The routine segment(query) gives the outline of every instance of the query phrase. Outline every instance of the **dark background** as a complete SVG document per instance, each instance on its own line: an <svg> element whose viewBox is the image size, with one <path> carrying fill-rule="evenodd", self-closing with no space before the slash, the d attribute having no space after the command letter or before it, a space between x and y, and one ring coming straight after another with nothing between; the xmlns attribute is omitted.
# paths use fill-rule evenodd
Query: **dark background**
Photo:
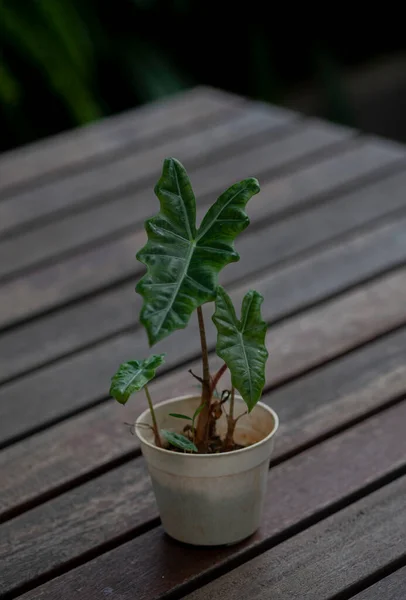
<svg viewBox="0 0 406 600"><path fill-rule="evenodd" d="M406 103L406 42L400 15L393 12L388 5L357 14L358 5L347 8L329 6L329 13L299 14L294 5L280 4L281 12L277 14L273 4L252 0L243 6L218 0L26 0L0 1L0 152L169 95L198 84L206 84L287 107L406 142L406 119L403 108Z"/></svg>

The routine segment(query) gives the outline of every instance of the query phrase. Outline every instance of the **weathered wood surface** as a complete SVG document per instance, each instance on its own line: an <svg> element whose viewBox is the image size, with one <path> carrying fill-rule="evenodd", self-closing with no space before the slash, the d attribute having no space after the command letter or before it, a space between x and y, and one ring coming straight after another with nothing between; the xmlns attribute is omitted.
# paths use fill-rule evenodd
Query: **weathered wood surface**
<svg viewBox="0 0 406 600"><path fill-rule="evenodd" d="M321 306L317 306L293 318L269 328L267 338L272 349L266 368L267 386L276 385L372 339L388 330L406 324L406 268L401 268L367 284L361 288L332 299ZM8 437L15 431L41 425L44 419L49 420L60 417L72 411L85 408L107 396L111 378L121 361L150 353L144 332L140 331L138 336L133 332L123 334L78 353L59 363L46 367L35 373L4 387L0 397L0 410L3 414L1 434ZM200 369L200 363L193 360L199 353L197 321L193 318L186 329L174 333L171 339L164 340L156 346L158 352L168 352L165 369L176 367L181 362L188 360L189 364L174 376L177 389L190 388L192 380L186 368ZM265 319L272 320L267 308L273 301L271 291L278 288L268 288L268 279L256 281L256 289L264 295L263 314ZM246 290L245 285L232 293L233 301L239 304ZM215 331L213 326L208 328L207 337L210 348L215 344ZM211 363L213 369L218 368L221 363L213 353ZM165 382L161 392L156 392L157 397L166 394ZM204 312L207 316L211 315L211 306L206 306Z"/></svg>
<svg viewBox="0 0 406 600"><path fill-rule="evenodd" d="M159 206L150 184L146 189L114 198L114 202L110 202L90 208L36 228L28 233L17 235L0 242L0 277L11 274L16 271L33 266L84 246L102 242L110 237L118 237L132 230L143 228L143 221L152 215L152 205ZM207 166L188 170L198 197L199 207L213 202L216 196L229 187L230 182L250 176L254 171L257 177L266 179L275 168L287 166L301 158L311 156L313 152L328 148L348 138L348 133L316 123L293 129L287 129L285 136L269 141L255 144L256 138L253 138L251 147L232 158ZM93 174L93 192L99 185L106 194L104 181L98 182L98 176ZM115 164L111 169L116 173ZM105 176L111 181L108 172ZM213 139L214 148L218 146ZM239 131L237 122L235 130ZM235 135L234 129L229 132ZM158 150L162 156L162 148ZM83 186L79 190L83 194Z"/></svg>
<svg viewBox="0 0 406 600"><path fill-rule="evenodd" d="M0 156L0 424L0 598L14 598L27 591L26 598L181 598L200 588L195 597L295 598L317 600L346 599L404 592L395 571L406 564L404 506L406 378L406 196L406 155L404 146L205 88ZM269 494L261 531L238 546L219 549L184 548L163 535L140 446L127 427L145 406L143 395L134 396L125 408L108 397L110 378L120 361L150 352L144 332L137 323L140 304L133 287L142 270L133 257L145 240L142 223L158 206L152 187L165 154L181 157L189 170L199 201L198 219L215 196L235 180L250 175L259 177L262 191L248 207L252 226L236 241L241 260L225 269L220 278L238 305L249 286L264 294L263 315L270 325L267 341L270 352L263 400L277 410L281 423L270 471ZM186 331L179 331L153 349L167 352L167 363L150 389L156 400L197 389L186 368L199 370L196 320L192 318ZM210 352L215 342L210 305L205 306ZM252 568L256 585L248 583ZM212 368L220 364L211 353Z"/></svg>
<svg viewBox="0 0 406 600"><path fill-rule="evenodd" d="M285 222L278 227L273 227L276 236L270 236L270 243L274 239L280 257L283 241L287 241L286 249L302 240L302 252L307 251L307 256L293 263L274 268L272 273L263 273L259 276L262 281L268 279L266 289L273 301L265 311L270 322L283 318L311 304L402 263L406 258L405 219L401 213L390 214L395 223L379 221L380 226L374 221L366 231L349 232L343 239L339 234L340 215L348 214L346 207L337 202L342 208L337 207L333 230L325 227L329 205L315 208L303 215L304 219L291 217L291 235ZM0 335L0 381L4 381L31 369L136 325L140 306L139 297L134 292L134 283L129 283L55 313L44 317ZM313 246L319 234L322 242L327 233L336 233L328 246L322 249ZM362 209L362 196L352 194L349 199ZM343 220L348 227L356 226L356 215L353 219ZM272 259L272 253L267 253L268 258ZM305 248L308 239L309 249ZM369 198L373 196L371 188Z"/></svg>
<svg viewBox="0 0 406 600"><path fill-rule="evenodd" d="M392 562L406 558L405 539L406 477L402 477L313 527L219 579L213 584L206 586L186 597L191 600L208 600L216 596L225 600L245 598L249 600L300 598L311 598L315 600L325 600L339 593L349 592L363 580L367 580L376 571L389 566Z"/></svg>
<svg viewBox="0 0 406 600"><path fill-rule="evenodd" d="M135 252L145 243L145 231L140 229L135 233L124 235L117 240L109 241L95 248L85 249L78 255L72 256L11 281L2 284L2 294L0 298L0 328L58 307L66 303L131 278L139 277L143 267L134 259ZM267 219L276 219L280 214L315 202L317 196L321 202L324 194L345 189L344 183L353 182L367 173L373 175L378 167L389 160L398 163L399 153L387 152L386 146L382 150L374 146L368 147L358 146L352 150L272 181L262 187L261 195L256 196L248 212L253 226L257 223L265 224ZM230 265L224 272L222 282L230 282L242 268L242 261L247 261L253 270L251 255L255 252L257 270L264 268L276 259L262 244L268 244L273 238L266 229L262 229L262 239L259 232L251 229L243 233L238 239L238 250L242 257L240 262ZM287 247L288 256L303 249L296 246L291 250ZM277 261L288 257L281 254ZM301 229L295 231L294 240Z"/></svg>
<svg viewBox="0 0 406 600"><path fill-rule="evenodd" d="M178 128L188 128L198 121L225 111L230 112L236 106L241 106L244 102L238 97L210 88L200 87L174 96L168 100L153 103L136 110L132 110L121 114L50 138L4 154L0 156L0 192L29 183L45 176L55 176L74 167L81 168L90 161L99 160L130 147L137 146L143 149L148 142L157 138L162 139L172 132L176 134ZM288 118L289 112L275 110L275 123Z"/></svg>
<svg viewBox="0 0 406 600"><path fill-rule="evenodd" d="M78 209L90 204L108 200L111 196L137 189L142 185L153 184L159 175L157 167L169 153L193 166L207 160L215 161L222 153L235 144L242 145L244 141L254 135L268 133L275 129L276 125L280 126L280 121L276 122L272 112L261 105L253 109L243 108L236 115L232 114L219 124L199 131L190 133L186 130L184 135L157 145L157 147L114 157L105 164L93 166L72 175L41 185L33 190L29 189L0 202L0 234L39 222L45 217L58 219L62 218L73 209Z"/></svg>
<svg viewBox="0 0 406 600"><path fill-rule="evenodd" d="M39 599L70 598L80 592L86 599L98 598L104 589L109 588L122 600L156 598L185 584L196 585L198 579L235 561L242 562L275 544L278 537L288 537L337 508L336 503L346 504L351 496L365 494L367 487L376 484L394 470L406 467L406 439L403 433L403 423L406 416L406 404L404 403L270 470L266 508L262 526L255 536L234 548L190 549L171 541L164 535L161 527L134 539L45 586L26 597ZM145 502L130 504L135 483L127 489L131 477L117 477L117 492L112 499L109 475L86 485L94 490L80 488L49 503L48 513L57 515L60 520L47 518L47 504L35 510L2 527L7 536L15 534L8 547L19 543L24 547L8 555L3 577L11 588L44 570L45 560L48 568L57 567L59 561L69 560L71 552L85 551L91 543L103 543L109 533L113 536L136 525L145 508ZM404 526L404 516L390 514L393 503L400 512L406 505L406 498L401 499L395 494L380 494L389 497L387 503L375 509L385 511L389 521L386 525L387 534L395 533L395 538L385 540L388 547L397 542L397 552L403 549L401 532L396 532L396 526ZM330 527L334 537L320 538L321 546L334 548L334 542L345 547L345 541ZM221 585L214 584L204 598L223 598ZM294 564L299 570L306 556L295 547L293 558ZM100 497L100 517L92 520L91 513L95 496ZM152 496L146 493L151 519L157 515ZM271 574L278 563L272 562L272 553L268 552L265 559ZM256 579L250 575L240 597L249 597L249 583ZM363 532L363 545L369 544L368 529L362 532L361 523L356 533ZM43 563L33 552L33 545L42 548ZM382 439L381 452L376 456L375 437ZM373 511L378 502L368 503L368 498L360 503ZM106 479L106 499L100 483ZM317 547L308 556L313 561L315 552L319 555ZM96 522L105 528L96 532ZM262 560L257 559L248 563L248 567ZM278 596L284 600L292 596ZM288 561L294 574L294 565ZM140 480L139 488L146 485ZM125 468L134 469L131 463ZM406 490L404 480L401 490Z"/></svg>
<svg viewBox="0 0 406 600"><path fill-rule="evenodd" d="M383 579L352 598L352 600L403 600L406 596L406 567L403 567Z"/></svg>
<svg viewBox="0 0 406 600"><path fill-rule="evenodd" d="M281 419L281 431L274 458L288 454L296 443L303 446L336 427L341 427L385 405L406 392L406 366L404 360L406 348L406 327L399 331L363 348L264 396L263 400L274 407ZM130 435L124 423L133 421L135 417L145 406L145 399L136 395L127 407L118 406L111 401L50 428L3 451L0 455L0 476L2 483L2 495L0 499L0 514L7 515L12 509L16 510L34 501L37 496L55 493L57 489L100 468L107 468L108 464L134 454L139 448L136 438ZM158 379L151 386L151 392L157 400L164 399L169 388L174 394L195 392L193 381L184 370ZM42 397L51 398L56 395L45 391ZM57 385L58 378L47 377ZM65 393L72 393L69 385Z"/></svg>

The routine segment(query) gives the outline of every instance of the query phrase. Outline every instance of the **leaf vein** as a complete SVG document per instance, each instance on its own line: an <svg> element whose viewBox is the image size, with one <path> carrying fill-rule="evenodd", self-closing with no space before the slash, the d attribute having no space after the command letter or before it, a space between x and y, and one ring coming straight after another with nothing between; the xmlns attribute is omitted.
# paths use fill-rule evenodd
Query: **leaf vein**
<svg viewBox="0 0 406 600"><path fill-rule="evenodd" d="M192 241L192 234L188 217L186 209L184 202L183 197L181 193L179 182L178 175L176 168L177 167L174 167L175 179L178 192L178 195L181 201L182 210L184 215L186 228L189 240L190 241Z"/></svg>
<svg viewBox="0 0 406 600"><path fill-rule="evenodd" d="M200 229L196 238L196 241L199 241L207 232L213 225L217 221L218 217L229 205L238 195L244 192L247 188L248 187L244 187L244 188L237 191L224 205L214 217L210 223L206 225L205 229L201 232L200 233Z"/></svg>

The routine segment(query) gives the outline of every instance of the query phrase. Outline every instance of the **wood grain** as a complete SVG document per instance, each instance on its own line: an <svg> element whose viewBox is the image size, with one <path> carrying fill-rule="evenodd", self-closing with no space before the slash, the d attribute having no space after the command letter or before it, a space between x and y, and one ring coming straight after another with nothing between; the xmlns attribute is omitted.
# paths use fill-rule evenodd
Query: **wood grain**
<svg viewBox="0 0 406 600"><path fill-rule="evenodd" d="M130 277L136 278L141 272L142 267L134 258L135 253L145 242L145 232L140 230L134 234L127 234L120 238L83 252L78 256L73 256L17 279L3 284L0 300L0 327L17 323L19 320L39 314L43 311L53 309L65 302L74 300ZM307 201L310 205L321 190L333 192L335 186L341 187L357 178L355 172L361 177L368 168L370 173L389 158L386 152L361 145L349 153L340 154L334 158L322 162L310 169L306 168L277 180L273 188L271 182L261 194L262 198L259 204L253 202L249 210L250 222L266 225L266 219L276 218L278 213L275 208L284 204L284 210L300 204L303 208ZM307 233L299 231L291 233L291 239L297 240L295 245L284 244L286 251L285 255L270 245L276 243L264 227L259 231L247 230L239 237L238 247L241 257L241 262L230 265L224 272L222 281L233 281L244 267L243 262L252 270L252 257L254 252L256 269L261 269L304 249L299 240ZM358 204L352 203L350 213L345 216L343 208L339 211L338 226L345 218L354 227L357 220L363 222L364 218L357 208ZM310 230L314 241L328 238L334 230L334 219L330 220L328 214L324 213L328 223L318 231ZM286 233L281 229L279 243L286 239ZM356 165L359 158L359 172ZM395 198L395 205L400 204ZM337 175L334 180L334 169Z"/></svg>
<svg viewBox="0 0 406 600"><path fill-rule="evenodd" d="M256 209L261 212L267 204L267 196L271 197L274 214L289 212L293 209L297 210L301 205L309 203L309 195L313 202L318 196L322 196L337 190L346 189L349 183L375 173L377 169L383 170L391 164L403 165L405 154L403 147L380 141L374 142L366 138L362 138L353 147L349 147L346 152L342 153L338 159L334 156L328 157L321 163L322 169L319 164L311 165L304 171L289 176L288 183L290 191L290 197L286 200L278 193L278 189L285 187L287 182L283 176L278 180L272 181L261 189L263 193L258 195L255 204Z"/></svg>
<svg viewBox="0 0 406 600"><path fill-rule="evenodd" d="M406 566L386 577L379 582L353 597L352 600L403 600L406 596Z"/></svg>
<svg viewBox="0 0 406 600"><path fill-rule="evenodd" d="M0 443L45 428L0 452L0 542L0 595L13 596L61 573L69 571L23 597L28 598L121 598L182 597L196 589L188 598L308 598L322 600L341 594L349 597L406 561L405 543L406 473L405 447L406 389L406 249L405 150L395 143L364 138L349 141L354 132L307 120L296 126L297 115L221 95L216 109L196 100L197 90L181 116L180 99L172 99L174 120L160 131L145 109L145 124L128 134L111 120L110 137L120 139L115 148L95 125L83 132L83 159L72 157L72 144L79 131L66 135L67 159L44 161L52 145L45 142L13 156L22 164L32 153L19 183L11 176L4 188L14 196L0 201L0 219L6 235L19 232L15 240L0 242L0 276L3 280L0 302L0 326L13 326L27 318L40 317L0 336L0 361L5 354L5 380L28 368L40 369L0 388ZM234 548L188 549L163 535L143 458L135 458L140 447L123 422L132 421L146 405L140 393L125 408L106 398L111 376L121 361L151 352L140 329L133 328L139 308L133 288L138 271L133 256L146 239L138 224L151 213L151 198L144 190L159 174L154 162L161 152L189 158L203 205L232 173L243 175L251 164L265 175L261 194L249 210L253 226L239 241L240 262L225 271L221 282L229 287L237 305L249 285L265 295L264 316L271 324L266 341L270 352L264 401L277 410L281 423L270 476L263 526L255 536ZM189 328L160 343L153 351L168 352L166 368L151 386L154 401L197 389L182 362L199 371L196 323L192 320ZM133 225L129 220L132 189L139 209ZM214 330L208 326L209 346L214 347ZM212 307L204 307L209 326ZM73 300L80 303L54 311ZM212 369L220 364L211 353ZM100 134L100 150L92 149Z"/></svg>
<svg viewBox="0 0 406 600"><path fill-rule="evenodd" d="M118 236L128 232L131 227L143 228L143 221L153 215L154 205L158 206L152 186L145 190L115 198L113 202L94 207L38 227L31 231L0 241L0 277L9 276L15 271L28 268L67 252L76 250L82 246L99 242L113 235ZM280 137L252 147L234 156L205 167L188 170L192 183L197 195L199 207L208 205L233 182L238 181L255 173L257 177L267 178L277 168L283 167L318 150L324 149L349 137L349 133L322 125L317 122L310 122L303 126L286 130L285 137Z"/></svg>
<svg viewBox="0 0 406 600"><path fill-rule="evenodd" d="M281 432L275 452L276 458L292 451L294 446L308 444L322 434L380 407L406 391L406 368L404 357L406 350L406 328L341 358L320 369L263 396L263 400L276 409L281 419ZM33 499L90 472L139 448L136 438L130 435L124 422L132 422L145 407L144 396L138 395L125 407L111 401L52 427L0 452L0 479L2 483L2 494L0 498L0 513L4 513ZM197 393L193 381L184 369L159 378L150 387L155 402L165 399L170 395ZM60 372L44 378L43 383L50 382L44 397L43 415L52 408L51 400L59 396L73 403L82 390L83 379L76 381L74 376L67 386L61 386ZM92 376L103 378L106 372L102 364L99 374L94 373L94 365L89 358L89 370L93 366ZM297 342L306 348L306 340ZM49 386L54 385L54 394ZM324 348L320 348L321 359Z"/></svg>
<svg viewBox="0 0 406 600"><path fill-rule="evenodd" d="M346 351L406 322L406 271L404 268L381 277L365 286L268 329L267 342L270 353L266 373L268 385L276 385ZM130 332L98 345L4 387L0 392L0 433L8 437L16 432L38 425L75 410L85 408L106 395L110 386L110 378L122 361L149 354L150 350L143 330L137 334ZM181 330L156 345L156 352L166 352L166 368L175 367L182 361L188 361L190 368L200 369L200 365L193 360L199 355L197 320L192 318L186 330ZM274 303L272 291L278 292L277 279L256 280L255 289L264 295L263 314L268 321L272 321L272 307ZM204 309L208 326L207 336L210 347L214 349L216 334L210 320L212 308L207 304ZM182 391L190 385L190 377L186 369L176 377L176 388ZM246 284L232 293L232 299L238 306L247 288ZM214 371L220 364L219 358L212 353L210 362ZM290 286L296 285L296 279L291 279ZM287 296L291 288L287 287Z"/></svg>
<svg viewBox="0 0 406 600"><path fill-rule="evenodd" d="M206 600L216 597L228 600L244 597L248 600L261 600L267 598L278 600L290 598L311 598L315 600L324 600L336 594L347 592L360 581L369 577L392 562L406 556L404 543L405 529L404 512L406 508L406 478L403 477L370 495L297 536L188 596L188 600Z"/></svg>
<svg viewBox="0 0 406 600"><path fill-rule="evenodd" d="M185 547L164 536L161 527L141 536L28 594L24 598L69 598L79 592L88 599L97 598L108 588L121 600L157 598L187 583L198 586L198 578L213 571L213 567L222 568L233 560L244 561L244 555L258 553L265 544L269 548L282 535L288 536L292 527L302 527L310 519L314 521L327 511L335 511L335 505L392 471L405 465L406 440L402 424L406 416L406 405L402 404L336 437L331 439L271 470L264 516L260 530L250 539L235 547L206 549ZM51 568L69 558L69 553L87 549L86 530L92 526L79 516L76 521L75 510L85 510L79 502L75 507L73 491L51 502L47 508L61 520L58 528L56 521L46 524L46 504L2 527L6 537L13 535L5 550L7 558L4 574L6 585L15 585ZM381 543L387 547L396 544L396 553L404 549L401 533L395 530L405 524L400 511L406 506L404 493L406 482L402 480L365 499L260 557L249 562L241 571L245 576L251 566L263 578L262 570L256 564L267 564L270 574L287 564L290 585L295 578L295 566L299 571L303 565L298 559L303 538L313 540L320 529L331 534L317 537L325 551L334 543L345 546L348 525L357 515L367 527L355 526L365 545L374 540L382 523L376 512L388 518L386 526L387 537ZM208 588L210 596L202 592L204 598L223 598L221 590L228 594L235 574L242 585L243 577L238 569ZM117 494L123 503L120 519L123 528L128 527L128 495L124 484ZM97 522L104 523L105 506L100 486L91 490L91 481L87 486L88 503L92 506L92 496L100 494L101 515ZM293 563L273 561L273 554L286 556L285 544L292 550ZM319 557L318 547L309 542L306 547L310 558ZM121 525L116 522L117 499L113 499L111 521L116 523L118 533ZM365 505L372 514L366 523L361 513ZM376 437L382 440L381 452L376 453ZM44 523L41 527L31 532L30 523ZM249 583L243 586L244 593L241 597L249 597ZM391 560L383 554L372 560ZM69 511L69 494L72 498L73 511ZM78 522L83 526L83 536L77 528ZM13 553L14 541L21 546ZM68 525L71 520L74 525L70 534ZM155 506L151 506L151 516L156 514ZM82 492L83 504L86 493L83 485ZM398 514L397 518L391 511L392 507ZM345 529L339 539L340 527ZM105 539L100 531L100 543ZM135 509L135 521L139 512Z"/></svg>
<svg viewBox="0 0 406 600"><path fill-rule="evenodd" d="M304 313L268 331L267 343L272 355L267 363L267 377L274 385L328 360L357 346L363 344L393 328L406 323L406 268L382 277L358 289ZM288 363L294 365L293 369Z"/></svg>
<svg viewBox="0 0 406 600"><path fill-rule="evenodd" d="M0 192L10 191L15 186L19 187L56 171L59 173L72 168L83 168L83 164L91 161L103 159L130 146L137 145L141 147L151 140L163 138L177 128L192 126L195 121L228 109L230 111L243 104L243 100L234 95L210 88L200 86L191 90L177 94L163 101L157 101L135 109L99 121L25 146L0 155ZM275 109L275 120L286 118L281 110Z"/></svg>
<svg viewBox="0 0 406 600"><path fill-rule="evenodd" d="M20 517L0 526L0 548L1 564L0 593L4 593L40 575L42 571L47 571L99 546L127 535L138 527L145 527L145 523L158 516L153 493L144 460L139 459L116 469L45 504Z"/></svg>
<svg viewBox="0 0 406 600"><path fill-rule="evenodd" d="M340 290L405 260L405 219L398 213L396 223L385 223L378 218L404 204L404 199L401 184L406 175L401 174L340 198L269 227L267 237L261 235L253 238L256 243L264 242L270 251L262 253L257 259L261 265L265 262L281 261L293 252L312 252L293 265L287 265L262 275L260 284L266 295L265 311L268 321L274 321ZM134 293L134 283L129 283L86 301L0 335L0 382L80 348L137 323L140 304L138 295ZM364 223L366 227L372 220L375 227L363 234L341 239L340 235ZM243 254L237 274L246 278L252 266ZM312 246L325 240L332 237L332 247L312 250ZM11 436L14 432L9 422L4 426ZM376 226L375 219L379 219L380 227Z"/></svg>
<svg viewBox="0 0 406 600"><path fill-rule="evenodd" d="M77 209L92 203L108 200L113 196L148 185L153 185L159 176L164 158L169 155L186 162L188 168L207 160L214 161L223 152L236 144L242 145L244 141L257 134L269 133L281 124L275 120L272 110L260 105L255 105L248 108L242 108L235 116L234 112L220 123L196 132L185 132L166 142L160 144L156 147L111 158L106 164L91 166L85 169L24 191L0 202L0 234L39 222L45 217L59 219L73 209Z"/></svg>

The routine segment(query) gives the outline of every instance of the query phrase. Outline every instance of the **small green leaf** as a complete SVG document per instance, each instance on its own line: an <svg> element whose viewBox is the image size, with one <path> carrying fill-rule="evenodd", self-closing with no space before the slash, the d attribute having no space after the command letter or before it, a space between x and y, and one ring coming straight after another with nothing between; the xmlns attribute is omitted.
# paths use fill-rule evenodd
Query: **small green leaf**
<svg viewBox="0 0 406 600"><path fill-rule="evenodd" d="M135 257L147 267L147 271L137 284L136 291L144 298L139 321L146 327L150 347L176 330L185 328L194 310L206 302L215 300L219 273L223 267L240 259L234 247L234 239L249 225L249 219L244 209L250 198L260 190L257 179L249 178L235 184L225 191L209 209L197 231L196 224L196 201L188 175L182 164L174 158L168 158L164 161L162 174L155 187L155 192L160 202L160 213L146 221L145 225L148 241Z"/></svg>
<svg viewBox="0 0 406 600"><path fill-rule="evenodd" d="M199 405L194 414L193 417L192 421L194 422L196 418L200 413L203 409L205 405L206 404L202 404L200 405Z"/></svg>
<svg viewBox="0 0 406 600"><path fill-rule="evenodd" d="M265 341L267 325L261 316L261 305L263 301L262 295L251 289L245 296L242 303L241 321L237 317L231 300L223 288L219 285L216 301L216 308L212 319L216 326L218 334L217 339L216 352L225 362L230 370L232 384L239 392L247 405L249 413L261 397L262 390L265 384L265 367L268 356Z"/></svg>
<svg viewBox="0 0 406 600"><path fill-rule="evenodd" d="M187 438L183 435L165 430L161 430L163 437L173 446L185 451L198 452L198 450L194 443Z"/></svg>
<svg viewBox="0 0 406 600"><path fill-rule="evenodd" d="M192 421L192 418L186 415L175 413L169 413L169 417L170 416L177 418L184 419Z"/></svg>
<svg viewBox="0 0 406 600"><path fill-rule="evenodd" d="M111 380L110 394L121 404L125 404L130 396L135 392L140 391L149 381L155 377L155 371L164 361L165 353L158 355L152 355L146 359L138 361L138 360L129 361L120 365L118 370Z"/></svg>

